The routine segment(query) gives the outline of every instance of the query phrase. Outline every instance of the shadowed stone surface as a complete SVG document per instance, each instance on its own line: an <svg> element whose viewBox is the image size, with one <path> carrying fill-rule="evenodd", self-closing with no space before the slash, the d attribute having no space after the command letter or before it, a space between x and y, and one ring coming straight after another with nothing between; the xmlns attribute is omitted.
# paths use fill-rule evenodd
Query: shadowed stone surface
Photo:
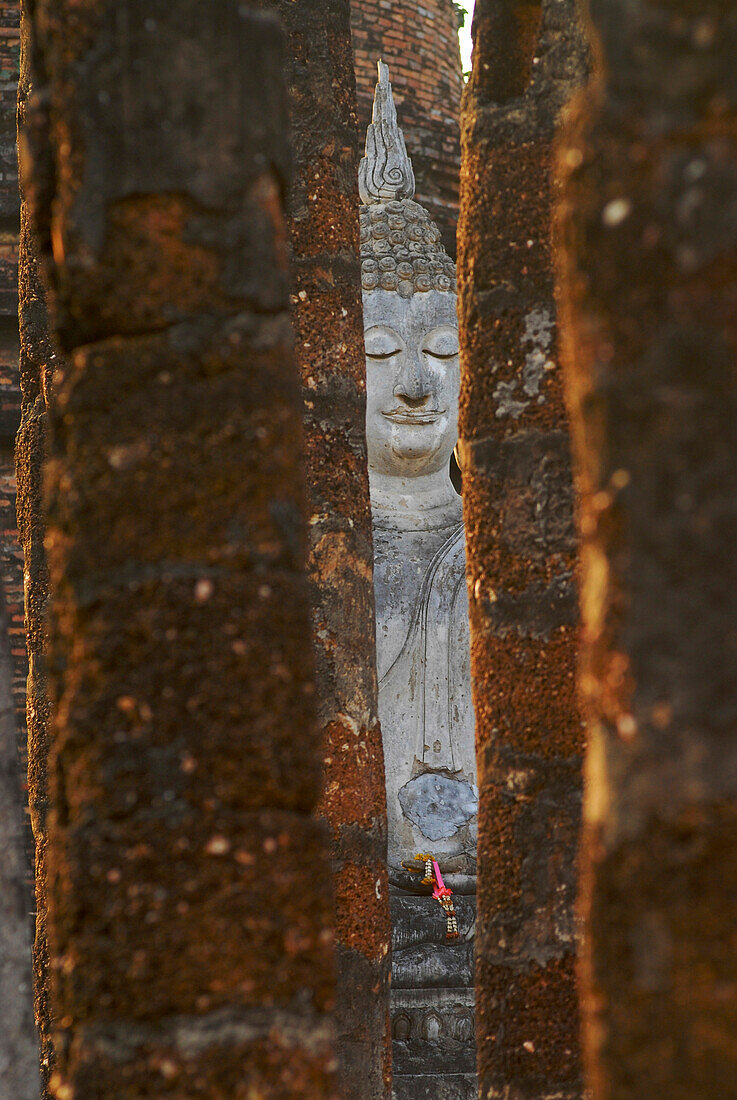
<svg viewBox="0 0 737 1100"><path fill-rule="evenodd" d="M468 548L472 665L480 796L477 970L480 1096L488 1100L578 1100L582 1094L575 981L575 930L576 854L580 819L583 731L576 703L574 677L578 638L575 579L577 550L573 519L573 489L561 371L559 367L552 262L553 143L560 112L586 74L586 54L574 0L477 0L474 17L473 73L463 95L461 209L458 238L458 270L462 373L459 447Z"/></svg>
<svg viewBox="0 0 737 1100"><path fill-rule="evenodd" d="M737 80L737 12L733 4L616 2L587 5L600 67L572 114L558 157L565 183L559 213L561 303L566 333L565 366L580 471L584 645L579 676L589 729L580 908L585 922L581 977L587 1074L595 1100L702 1100L732 1095L737 1077L737 955L734 949L734 915L737 908L737 555Z"/></svg>

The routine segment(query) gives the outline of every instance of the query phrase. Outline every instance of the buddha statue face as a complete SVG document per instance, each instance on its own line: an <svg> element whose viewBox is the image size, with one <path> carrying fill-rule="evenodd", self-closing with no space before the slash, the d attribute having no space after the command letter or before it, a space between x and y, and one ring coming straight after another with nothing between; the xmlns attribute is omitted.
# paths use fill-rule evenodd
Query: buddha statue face
<svg viewBox="0 0 737 1100"><path fill-rule="evenodd" d="M403 297L395 292L378 288L363 295L367 377L367 440L369 469L388 476L415 477L447 469L457 438L458 406L460 378L456 308L456 294L434 290Z"/></svg>

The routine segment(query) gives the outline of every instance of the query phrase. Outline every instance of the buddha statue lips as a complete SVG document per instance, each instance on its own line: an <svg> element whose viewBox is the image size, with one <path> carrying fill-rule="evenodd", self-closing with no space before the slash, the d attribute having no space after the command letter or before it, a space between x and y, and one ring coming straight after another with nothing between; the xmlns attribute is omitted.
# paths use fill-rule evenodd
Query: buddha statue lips
<svg viewBox="0 0 737 1100"><path fill-rule="evenodd" d="M381 414L391 421L400 424L417 425L434 424L445 412L445 410L426 410L414 412L398 408Z"/></svg>

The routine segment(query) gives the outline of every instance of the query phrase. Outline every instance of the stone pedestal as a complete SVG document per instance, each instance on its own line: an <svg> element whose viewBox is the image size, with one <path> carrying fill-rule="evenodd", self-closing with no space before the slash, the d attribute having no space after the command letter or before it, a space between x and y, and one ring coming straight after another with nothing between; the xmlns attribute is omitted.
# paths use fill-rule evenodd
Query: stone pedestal
<svg viewBox="0 0 737 1100"><path fill-rule="evenodd" d="M393 1049L393 1100L472 1100L476 1099L473 936L476 912L476 896L454 896L460 935L457 941L445 941L445 920L439 905L432 897L393 892L391 898L393 946L391 1009Z"/></svg>

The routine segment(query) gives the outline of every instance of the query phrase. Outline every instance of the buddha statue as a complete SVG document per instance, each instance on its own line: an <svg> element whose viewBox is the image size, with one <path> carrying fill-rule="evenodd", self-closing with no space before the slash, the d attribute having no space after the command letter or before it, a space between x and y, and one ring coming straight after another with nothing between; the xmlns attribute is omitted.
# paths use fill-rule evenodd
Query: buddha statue
<svg viewBox="0 0 737 1100"><path fill-rule="evenodd" d="M423 207L413 201L414 176L396 114L386 66L379 61L379 80L359 178L361 206L361 264L367 373L367 445L373 528L379 709L384 747L388 814L388 854L393 930L392 995L395 1097L460 1098L475 1096L473 1021L473 935L475 904L477 798L462 504L449 472L456 441L460 379L454 264L442 247L440 233ZM455 907L455 926L437 902ZM437 876L446 893L438 892Z"/></svg>

